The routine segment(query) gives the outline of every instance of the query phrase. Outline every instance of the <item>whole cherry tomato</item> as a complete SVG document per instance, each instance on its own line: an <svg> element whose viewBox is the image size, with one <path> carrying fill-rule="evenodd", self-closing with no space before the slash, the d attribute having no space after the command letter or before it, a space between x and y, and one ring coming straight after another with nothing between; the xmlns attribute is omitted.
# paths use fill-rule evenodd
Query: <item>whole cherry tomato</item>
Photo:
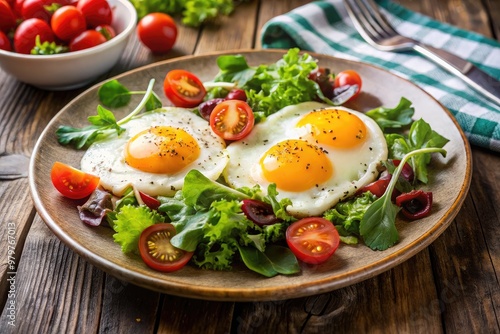
<svg viewBox="0 0 500 334"><path fill-rule="evenodd" d="M70 51L77 51L82 50L96 46L106 42L106 38L100 33L94 30L86 30L74 38L70 41L69 46Z"/></svg>
<svg viewBox="0 0 500 334"><path fill-rule="evenodd" d="M114 29L111 25L100 25L96 27L95 30L102 34L106 39L107 40L109 40L115 37L116 35L116 33Z"/></svg>
<svg viewBox="0 0 500 334"><path fill-rule="evenodd" d="M70 5L61 7L55 11L51 19L51 26L54 33L57 37L63 41L69 41L86 30L86 22L84 17L81 11L75 7Z"/></svg>
<svg viewBox="0 0 500 334"><path fill-rule="evenodd" d="M88 28L94 28L100 25L109 25L112 23L113 15L112 10L107 0L79 0L77 4L77 8L82 12L86 20Z"/></svg>
<svg viewBox="0 0 500 334"><path fill-rule="evenodd" d="M142 18L137 25L137 33L141 42L154 53L165 53L171 50L177 38L177 27L174 20L168 14L160 13L150 13Z"/></svg>
<svg viewBox="0 0 500 334"><path fill-rule="evenodd" d="M21 11L23 19L37 18L41 19L49 23L53 13L58 7L68 5L70 1L66 0L24 0Z"/></svg>
<svg viewBox="0 0 500 334"><path fill-rule="evenodd" d="M362 80L360 76L356 71L352 70L347 70L339 72L335 77L334 84L335 89L336 88L340 88L338 87L357 85L358 87L355 94L349 99L351 99L355 98L360 93L362 85Z"/></svg>
<svg viewBox="0 0 500 334"><path fill-rule="evenodd" d="M36 44L36 37L40 35L40 42L42 43L46 41L49 42L53 42L55 38L51 28L44 20L36 18L32 18L24 21L19 25L15 32L14 37L14 48L16 52L25 54L29 54Z"/></svg>
<svg viewBox="0 0 500 334"><path fill-rule="evenodd" d="M4 0L0 0L0 31L7 32L11 29L15 28L16 24L16 17L9 4Z"/></svg>
<svg viewBox="0 0 500 334"><path fill-rule="evenodd" d="M2 31L0 29L0 49L7 51L12 51L12 46L10 41L6 34Z"/></svg>

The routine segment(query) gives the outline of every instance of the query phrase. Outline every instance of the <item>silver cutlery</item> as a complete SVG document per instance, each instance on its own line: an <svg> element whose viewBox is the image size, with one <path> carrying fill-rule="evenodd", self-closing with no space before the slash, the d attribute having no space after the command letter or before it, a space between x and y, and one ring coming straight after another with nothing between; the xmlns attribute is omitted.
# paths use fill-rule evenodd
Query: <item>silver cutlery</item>
<svg viewBox="0 0 500 334"><path fill-rule="evenodd" d="M371 45L376 48L383 51L394 51L396 52L413 50L433 61L455 75L460 78L477 91L482 94L500 107L500 81L492 77L475 66L471 63L449 52L423 44L411 38L399 34L379 10L377 5L371 0L344 0L347 11L355 27L363 38Z"/></svg>

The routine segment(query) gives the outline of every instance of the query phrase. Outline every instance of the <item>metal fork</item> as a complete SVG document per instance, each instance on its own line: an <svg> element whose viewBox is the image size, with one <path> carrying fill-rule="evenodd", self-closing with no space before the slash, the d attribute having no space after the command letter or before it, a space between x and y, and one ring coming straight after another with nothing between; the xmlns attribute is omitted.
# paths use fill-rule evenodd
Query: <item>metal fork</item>
<svg viewBox="0 0 500 334"><path fill-rule="evenodd" d="M376 48L383 51L404 51L413 50L435 62L450 72L459 77L477 91L494 102L500 107L500 82L479 69L471 63L457 56L446 51L423 44L411 38L399 34L380 11L373 0L344 0L347 11L354 25L362 37L370 44Z"/></svg>

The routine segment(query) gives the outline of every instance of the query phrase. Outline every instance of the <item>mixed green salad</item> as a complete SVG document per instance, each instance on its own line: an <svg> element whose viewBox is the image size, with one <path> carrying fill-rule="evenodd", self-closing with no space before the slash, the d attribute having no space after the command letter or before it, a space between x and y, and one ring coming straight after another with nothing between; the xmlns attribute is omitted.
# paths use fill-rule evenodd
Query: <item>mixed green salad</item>
<svg viewBox="0 0 500 334"><path fill-rule="evenodd" d="M432 204L432 193L420 190L421 185L429 183L428 168L432 153L447 154L443 147L449 141L439 134L423 119L413 120L414 110L411 102L403 97L397 106L383 106L366 112L384 132L389 154L388 160L383 162L384 170L378 180L358 191L356 195L335 205L320 217L298 218L288 214L286 209L291 203L289 199L277 200L278 190L273 183L264 191L260 187L233 189L222 180L212 181L194 168L185 175L183 188L170 197L164 196L153 197L129 188L123 197L117 198L98 186L99 180L90 181L68 190L67 185L71 172L59 163L54 164L52 179L57 189L67 196L74 198L89 197L87 202L78 208L82 221L93 226L106 225L114 230L114 240L126 254L139 254L149 266L157 270L170 271L179 269L188 263L201 268L216 270L230 270L236 262L242 262L251 270L268 277L280 274L294 274L300 272L300 262L319 263L326 261L337 249L339 242L346 244L362 243L374 250L385 250L397 243L400 237L396 227L396 218L400 213L407 219L418 219L429 215ZM205 92L190 111L206 118L203 105L218 104L235 89L243 91L257 123L286 106L316 100L333 106L341 104L360 93L361 82L334 87L336 75L318 66L318 61L306 53L301 54L298 49L291 49L276 63L252 67L242 55L226 55L218 58L219 74L202 87ZM117 81L112 79L99 89L99 98L102 104L97 107L97 114L88 118L90 125L83 128L62 126L56 131L59 143L81 149L112 135L124 131L121 126L143 112L161 112L161 100L153 91L154 79L143 93L131 91ZM109 108L128 105L132 94L144 94L143 99L126 118L117 120ZM162 250L167 253L166 266L157 263L163 260L150 258ZM60 182L63 174L66 183Z"/></svg>

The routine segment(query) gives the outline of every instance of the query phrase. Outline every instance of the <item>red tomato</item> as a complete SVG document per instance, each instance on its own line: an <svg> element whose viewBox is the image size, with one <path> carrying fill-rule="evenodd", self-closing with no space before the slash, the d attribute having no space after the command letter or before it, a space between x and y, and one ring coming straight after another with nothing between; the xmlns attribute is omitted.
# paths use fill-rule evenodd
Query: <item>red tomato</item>
<svg viewBox="0 0 500 334"><path fill-rule="evenodd" d="M86 20L87 24L89 28L94 28L100 25L109 25L112 23L113 15L112 10L109 4L106 0L79 0L77 4L77 8L82 12Z"/></svg>
<svg viewBox="0 0 500 334"><path fill-rule="evenodd" d="M51 171L51 179L54 186L60 193L66 197L73 199L81 199L90 195L98 186L100 179L99 177L86 173L63 163L59 162L55 162Z"/></svg>
<svg viewBox="0 0 500 334"><path fill-rule="evenodd" d="M9 4L4 0L0 0L0 31L7 32L11 29L15 28L16 24L16 17Z"/></svg>
<svg viewBox="0 0 500 334"><path fill-rule="evenodd" d="M51 19L51 26L54 33L58 38L62 40L67 42L81 33L86 30L86 22L84 16L80 10L73 6L63 6L56 10L53 15Z"/></svg>
<svg viewBox="0 0 500 334"><path fill-rule="evenodd" d="M333 223L321 217L309 217L297 221L293 223L287 228L286 235L286 240L289 247L296 257L303 262L311 264L319 264L324 262L332 256L338 247L340 242L340 237Z"/></svg>
<svg viewBox="0 0 500 334"><path fill-rule="evenodd" d="M107 40L109 40L115 37L116 35L116 33L113 27L109 25L100 25L96 27L95 30L102 34L106 39Z"/></svg>
<svg viewBox="0 0 500 334"><path fill-rule="evenodd" d="M252 109L246 102L239 100L227 100L218 104L213 110L210 116L210 125L212 129L217 135L226 140L238 140L247 136L251 131L254 125L254 117Z"/></svg>
<svg viewBox="0 0 500 334"><path fill-rule="evenodd" d="M362 84L362 80L358 73L356 71L352 70L347 70L339 72L335 77L334 86L336 88L348 85L350 86L353 85L358 85L358 88L356 92L351 98L352 99L356 97L359 93L361 90Z"/></svg>
<svg viewBox="0 0 500 334"><path fill-rule="evenodd" d="M29 54L36 44L36 39L37 35L40 36L40 42L42 43L46 41L53 42L55 38L51 28L46 22L40 19L36 18L32 18L24 21L19 25L15 32L14 37L14 48L16 52L25 54Z"/></svg>
<svg viewBox="0 0 500 334"><path fill-rule="evenodd" d="M161 202L157 199L140 191L139 190L139 194L141 199L144 203L147 206L151 209L153 210L157 210L161 204Z"/></svg>
<svg viewBox="0 0 500 334"><path fill-rule="evenodd" d="M142 18L137 25L137 33L141 42L154 53L165 53L171 50L177 38L177 27L174 20L168 14L160 13L150 13Z"/></svg>
<svg viewBox="0 0 500 334"><path fill-rule="evenodd" d="M74 38L70 41L69 46L70 51L77 51L82 50L93 47L106 42L106 38L98 32L94 30L86 30Z"/></svg>
<svg viewBox="0 0 500 334"><path fill-rule="evenodd" d="M49 23L51 17L53 13L59 6L63 6L69 4L68 0L24 0L21 11L22 16L24 19L37 18L41 19Z"/></svg>
<svg viewBox="0 0 500 334"><path fill-rule="evenodd" d="M184 70L173 70L168 72L164 81L164 92L166 96L174 105L178 107L191 108L196 106L201 103L206 94L206 91L201 80L192 73Z"/></svg>
<svg viewBox="0 0 500 334"><path fill-rule="evenodd" d="M3 50L8 51L12 51L12 48L10 40L4 32L0 30L0 49Z"/></svg>
<svg viewBox="0 0 500 334"><path fill-rule="evenodd" d="M176 232L174 226L169 223L160 223L149 226L141 234L139 240L139 249L141 257L146 264L152 269L163 272L172 272L180 269L188 263L194 252L187 252L175 247L170 243L170 239L174 236Z"/></svg>

